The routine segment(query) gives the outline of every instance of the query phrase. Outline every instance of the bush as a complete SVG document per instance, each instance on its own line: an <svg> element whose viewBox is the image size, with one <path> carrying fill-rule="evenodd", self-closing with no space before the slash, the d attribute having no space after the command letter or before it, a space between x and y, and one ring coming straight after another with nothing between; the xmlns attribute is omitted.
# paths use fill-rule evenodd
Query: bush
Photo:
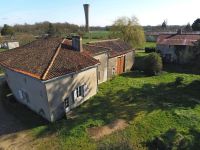
<svg viewBox="0 0 200 150"><path fill-rule="evenodd" d="M100 143L97 147L97 150L133 150L134 148L133 144L126 138L123 138L117 137L120 138L115 141L108 141L104 143Z"/></svg>
<svg viewBox="0 0 200 150"><path fill-rule="evenodd" d="M153 47L145 47L145 53L149 53L156 52L156 49Z"/></svg>
<svg viewBox="0 0 200 150"><path fill-rule="evenodd" d="M182 77L177 77L174 84L177 85L175 86L182 85L183 84L184 78Z"/></svg>
<svg viewBox="0 0 200 150"><path fill-rule="evenodd" d="M159 54L158 54L154 52L145 57L145 61L144 59L145 63L144 66L144 70L147 75L155 75L159 74L162 70L163 67L162 60Z"/></svg>

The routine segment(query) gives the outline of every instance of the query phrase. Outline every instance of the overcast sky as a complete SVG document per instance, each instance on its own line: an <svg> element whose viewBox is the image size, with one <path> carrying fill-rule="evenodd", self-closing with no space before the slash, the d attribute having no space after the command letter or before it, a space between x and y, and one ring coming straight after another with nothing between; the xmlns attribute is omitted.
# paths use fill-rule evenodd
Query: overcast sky
<svg viewBox="0 0 200 150"><path fill-rule="evenodd" d="M22 24L27 23L32 24L36 22L48 21L53 22L67 22L76 24L81 25L85 24L84 18L83 3L90 3L90 25L95 26L102 26L111 25L115 19L121 16L126 16L130 17L134 15L139 19L140 24L145 25L158 25L167 19L169 25L184 25L188 23L188 22L192 24L195 19L200 18L200 13L199 8L200 4L200 0L0 0L0 27L4 24L14 25L15 24Z"/></svg>

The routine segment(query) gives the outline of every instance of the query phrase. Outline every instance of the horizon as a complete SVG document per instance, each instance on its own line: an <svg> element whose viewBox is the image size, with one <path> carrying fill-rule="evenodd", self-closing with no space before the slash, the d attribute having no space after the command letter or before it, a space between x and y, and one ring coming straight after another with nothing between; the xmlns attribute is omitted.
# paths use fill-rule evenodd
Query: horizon
<svg viewBox="0 0 200 150"><path fill-rule="evenodd" d="M156 26L161 25L164 20L167 20L168 25L185 25L188 23L192 24L198 17L198 7L200 4L199 0L176 0L175 2L172 0L164 1L154 0L150 1L144 0L139 1L139 2L135 0L131 1L127 0L120 0L116 1L112 0L108 1L102 0L103 1L91 0L81 0L69 1L59 0L59 2L53 1L47 3L47 0L42 1L36 0L8 0L1 2L2 6L10 6L1 8L0 12L1 16L0 21L0 26L3 26L5 24L11 25L20 24L33 24L42 22L47 21L53 23L66 23L75 24L81 26L85 24L85 20L83 6L84 3L90 3L90 26L98 26L102 27L109 26L118 18L124 16L130 17L135 16L139 19L139 23L143 26Z"/></svg>

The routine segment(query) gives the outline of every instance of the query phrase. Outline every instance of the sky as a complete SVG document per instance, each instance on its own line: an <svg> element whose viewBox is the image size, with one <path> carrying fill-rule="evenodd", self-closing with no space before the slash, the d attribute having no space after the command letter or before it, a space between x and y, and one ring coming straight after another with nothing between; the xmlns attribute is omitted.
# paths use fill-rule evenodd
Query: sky
<svg viewBox="0 0 200 150"><path fill-rule="evenodd" d="M0 0L0 27L4 24L14 25L15 24L25 24L23 23L33 24L36 22L50 21L51 22L67 22L76 24L81 25L85 24L83 5L85 3L90 3L90 26L103 26L110 25L118 18L124 16L130 17L135 16L139 19L139 23L142 25L160 25L166 19L169 25L184 25L188 23L192 24L197 18L200 18L200 13L199 8L200 4L200 0Z"/></svg>

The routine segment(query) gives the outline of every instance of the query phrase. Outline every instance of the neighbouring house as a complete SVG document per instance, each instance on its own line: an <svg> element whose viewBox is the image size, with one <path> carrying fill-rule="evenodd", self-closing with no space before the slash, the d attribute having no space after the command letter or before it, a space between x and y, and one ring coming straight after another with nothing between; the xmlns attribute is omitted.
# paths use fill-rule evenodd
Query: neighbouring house
<svg viewBox="0 0 200 150"><path fill-rule="evenodd" d="M166 34L159 35L158 39L157 40L157 45L156 49L161 55L164 61L165 62L170 63L174 62L173 63L185 64L188 63L192 60L195 59L196 55L200 52L200 50L197 49L196 44L200 38L200 34L183 33L180 31L175 34L170 34L172 35Z"/></svg>
<svg viewBox="0 0 200 150"><path fill-rule="evenodd" d="M0 53L0 65L5 69L5 77L12 92L18 101L26 105L31 109L46 119L52 122L61 118L66 113L78 106L97 93L98 89L98 84L106 81L114 75L130 70L132 68L134 61L134 50L126 43L120 40L115 40L103 41L95 43L82 44L82 40L79 36L75 36L71 39L49 38L38 39L28 44L12 50L3 52Z"/></svg>
<svg viewBox="0 0 200 150"><path fill-rule="evenodd" d="M159 35L164 34L171 34L169 35L174 34L176 33L174 32L145 32L146 41L149 42L156 42L159 36Z"/></svg>
<svg viewBox="0 0 200 150"><path fill-rule="evenodd" d="M1 48L8 49L13 49L19 47L19 42L13 41L5 41L7 42L3 42L1 45Z"/></svg>

